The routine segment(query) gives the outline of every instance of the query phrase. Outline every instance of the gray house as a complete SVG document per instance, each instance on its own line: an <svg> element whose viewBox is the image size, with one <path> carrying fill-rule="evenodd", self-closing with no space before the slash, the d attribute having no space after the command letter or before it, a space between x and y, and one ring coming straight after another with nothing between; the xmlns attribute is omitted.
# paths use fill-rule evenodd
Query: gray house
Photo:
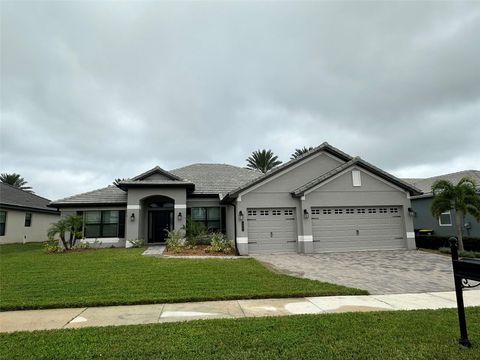
<svg viewBox="0 0 480 360"><path fill-rule="evenodd" d="M59 220L60 216L59 212L49 207L50 200L22 190L4 183L0 183L0 244L12 243L39 242L47 240L47 231L50 225Z"/></svg>
<svg viewBox="0 0 480 360"><path fill-rule="evenodd" d="M438 219L433 217L430 210L433 196L431 191L431 187L436 180L449 180L456 185L462 177L469 177L476 181L477 184L480 184L480 171L476 170L468 170L454 173L453 173L427 178L405 179L405 181L420 189L424 194L412 197L412 207L416 214L414 218L414 228L417 233L431 233L440 236L453 236L456 234L455 211L453 210L443 213ZM464 236L476 237L480 237L480 224L471 215L467 215L464 220L462 228Z"/></svg>
<svg viewBox="0 0 480 360"><path fill-rule="evenodd" d="M63 215L77 213L85 218L84 235L87 241L101 240L103 244L129 247L129 240L141 238L151 244L165 242L165 229L180 229L185 225L187 216L211 229L222 231L235 242L238 254L292 252L306 253L338 251L385 249L414 249L415 245L410 197L421 194L418 189L357 157L353 157L328 144L324 143L307 153L276 168L264 175L256 171L223 164L195 164L169 171L156 167L119 184L54 201L49 205L60 210Z"/></svg>

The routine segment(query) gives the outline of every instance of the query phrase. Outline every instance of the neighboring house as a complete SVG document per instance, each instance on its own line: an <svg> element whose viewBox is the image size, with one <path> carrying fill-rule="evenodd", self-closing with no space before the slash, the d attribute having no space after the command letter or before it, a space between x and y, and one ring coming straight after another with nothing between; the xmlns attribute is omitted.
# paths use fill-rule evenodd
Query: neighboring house
<svg viewBox="0 0 480 360"><path fill-rule="evenodd" d="M462 177L469 177L476 181L477 185L480 185L480 171L476 170L467 170L428 178L404 179L407 182L421 190L425 194L412 197L412 207L416 213L414 220L414 228L417 233L432 233L439 236L455 236L456 232L455 214L454 210L448 211L442 214L438 219L433 217L430 210L433 197L431 189L434 182L438 180L448 180L456 185ZM462 228L464 236L476 237L480 237L480 225L472 215L467 215L464 220Z"/></svg>
<svg viewBox="0 0 480 360"><path fill-rule="evenodd" d="M104 244L129 247L129 240L142 238L149 244L165 242L165 229L181 229L186 223L187 216L191 216L192 221L201 222L211 229L222 231L234 241L239 254L288 252L311 253L317 252L384 249L415 249L410 196L422 194L415 187L387 173L359 158L355 158L324 142L311 151L272 170L264 175L256 171L224 164L195 164L169 171L156 167L131 179L119 182L119 186L111 186L52 202L50 206L58 208L63 215L80 214L85 218L84 235L87 241L99 240Z"/></svg>
<svg viewBox="0 0 480 360"><path fill-rule="evenodd" d="M0 244L13 243L39 242L47 240L47 231L50 225L59 220L60 216L59 212L47 206L51 201L39 196L19 189L8 184L0 183Z"/></svg>

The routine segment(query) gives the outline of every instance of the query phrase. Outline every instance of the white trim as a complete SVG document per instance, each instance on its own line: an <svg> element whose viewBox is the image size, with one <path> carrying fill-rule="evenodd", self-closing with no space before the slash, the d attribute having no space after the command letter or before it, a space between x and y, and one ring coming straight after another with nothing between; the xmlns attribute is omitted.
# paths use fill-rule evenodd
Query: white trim
<svg viewBox="0 0 480 360"><path fill-rule="evenodd" d="M443 212L441 215L450 215L450 223L448 224L443 224L441 221L441 216L439 216L438 220L439 224L439 226L446 227L451 227L453 222L452 223L452 219L451 210L450 210Z"/></svg>
<svg viewBox="0 0 480 360"><path fill-rule="evenodd" d="M248 244L248 237L237 237L236 240L237 244Z"/></svg>
<svg viewBox="0 0 480 360"><path fill-rule="evenodd" d="M413 232L406 232L406 237L409 238L415 238L415 233Z"/></svg>
<svg viewBox="0 0 480 360"><path fill-rule="evenodd" d="M306 196L304 195L302 196L301 197L301 201L305 201L306 200Z"/></svg>
<svg viewBox="0 0 480 360"><path fill-rule="evenodd" d="M358 169L380 181L393 188L399 191L404 192L405 190L376 175L365 169L358 167L355 164L347 168L341 172L337 174L331 178L313 187L308 190L306 190L304 194L306 195L325 185L352 170L352 166L354 169Z"/></svg>
<svg viewBox="0 0 480 360"><path fill-rule="evenodd" d="M140 205L127 205L127 210L140 210L141 206L140 208Z"/></svg>
<svg viewBox="0 0 480 360"><path fill-rule="evenodd" d="M313 235L298 235L298 242L313 242Z"/></svg>
<svg viewBox="0 0 480 360"><path fill-rule="evenodd" d="M175 204L174 207L176 209L186 209L187 207L187 205L185 204Z"/></svg>
<svg viewBox="0 0 480 360"><path fill-rule="evenodd" d="M124 240L124 238L112 237L110 238L86 238L80 239L81 242L88 243L90 244L95 242L96 240L98 243L107 244L115 244L120 242Z"/></svg>
<svg viewBox="0 0 480 360"><path fill-rule="evenodd" d="M259 182L259 183L243 191L238 195L237 201L239 201L238 198L241 198L241 196L256 189L261 186L270 182L298 167L322 155L328 156L340 162L340 164L344 164L346 162L328 153L324 149L319 152L313 156L301 160L297 163L286 168L280 171L276 174L271 177Z"/></svg>

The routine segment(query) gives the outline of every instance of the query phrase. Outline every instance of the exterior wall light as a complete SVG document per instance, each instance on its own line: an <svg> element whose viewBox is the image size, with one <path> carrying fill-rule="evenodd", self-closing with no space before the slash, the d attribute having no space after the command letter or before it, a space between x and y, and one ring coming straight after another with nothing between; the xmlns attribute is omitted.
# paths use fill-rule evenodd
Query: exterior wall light
<svg viewBox="0 0 480 360"><path fill-rule="evenodd" d="M307 209L304 209L304 218L307 219L309 218L309 213Z"/></svg>
<svg viewBox="0 0 480 360"><path fill-rule="evenodd" d="M177 217L178 221L182 221L182 217L183 217L181 212L179 212Z"/></svg>
<svg viewBox="0 0 480 360"><path fill-rule="evenodd" d="M130 217L130 221L133 221L131 222L135 221L135 215L133 212Z"/></svg>
<svg viewBox="0 0 480 360"><path fill-rule="evenodd" d="M244 220L244 215L242 211L240 211L238 217L239 215L239 220L242 221Z"/></svg>
<svg viewBox="0 0 480 360"><path fill-rule="evenodd" d="M408 210L409 216L414 217L416 216L416 212L411 208L409 206Z"/></svg>

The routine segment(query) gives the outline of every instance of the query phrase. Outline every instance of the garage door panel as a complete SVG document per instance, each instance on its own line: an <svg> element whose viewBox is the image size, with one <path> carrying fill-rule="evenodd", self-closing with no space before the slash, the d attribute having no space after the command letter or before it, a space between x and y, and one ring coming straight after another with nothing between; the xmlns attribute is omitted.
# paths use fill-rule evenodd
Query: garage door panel
<svg viewBox="0 0 480 360"><path fill-rule="evenodd" d="M345 208L312 208L312 227L314 243L314 248L315 252L332 251L368 250L381 249L401 249L406 248L406 241L403 235L403 220L401 214L401 207L367 207L357 208L353 207Z"/></svg>
<svg viewBox="0 0 480 360"><path fill-rule="evenodd" d="M292 252L296 251L297 236L295 216L295 209L289 208L252 208L247 210L248 235L249 253L264 253L287 252Z"/></svg>

